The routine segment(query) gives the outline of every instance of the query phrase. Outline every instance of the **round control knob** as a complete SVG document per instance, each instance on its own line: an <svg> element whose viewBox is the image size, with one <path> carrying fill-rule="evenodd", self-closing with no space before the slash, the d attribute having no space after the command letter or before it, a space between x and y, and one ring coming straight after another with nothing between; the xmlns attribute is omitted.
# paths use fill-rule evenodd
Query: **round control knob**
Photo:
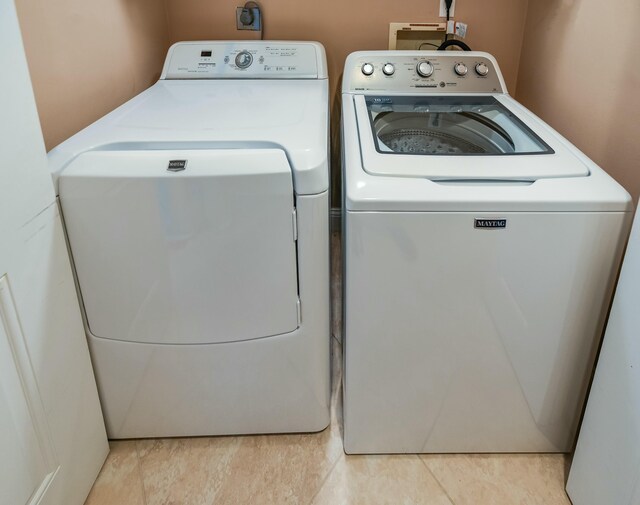
<svg viewBox="0 0 640 505"><path fill-rule="evenodd" d="M416 72L422 77L428 77L432 75L434 71L434 67L433 66L429 61L423 60L418 63L416 67Z"/></svg>
<svg viewBox="0 0 640 505"><path fill-rule="evenodd" d="M362 65L361 70L364 75L369 76L373 74L374 70L374 66L370 63L366 63Z"/></svg>
<svg viewBox="0 0 640 505"><path fill-rule="evenodd" d="M462 76L466 75L468 71L468 70L467 66L463 63L456 63L454 67L454 70L457 75Z"/></svg>
<svg viewBox="0 0 640 505"><path fill-rule="evenodd" d="M489 72L489 68L488 67L485 63L482 62L475 65L475 69L476 73L480 76L487 76Z"/></svg>
<svg viewBox="0 0 640 505"><path fill-rule="evenodd" d="M394 64L388 63L383 66L383 73L388 76L390 76L394 74L395 70Z"/></svg>
<svg viewBox="0 0 640 505"><path fill-rule="evenodd" d="M253 56L247 51L241 51L236 55L235 59L235 63L238 68L242 69L246 69L252 64L253 60Z"/></svg>

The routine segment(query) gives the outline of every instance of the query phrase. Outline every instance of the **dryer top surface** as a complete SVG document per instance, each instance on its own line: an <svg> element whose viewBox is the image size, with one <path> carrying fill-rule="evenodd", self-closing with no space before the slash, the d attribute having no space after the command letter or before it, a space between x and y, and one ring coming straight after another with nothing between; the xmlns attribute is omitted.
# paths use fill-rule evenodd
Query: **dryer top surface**
<svg viewBox="0 0 640 505"><path fill-rule="evenodd" d="M55 181L67 165L76 157L84 152L98 150L226 149L277 148L285 151L293 170L295 190L300 194L314 194L328 189L328 86L326 80L162 80L53 149L49 154L50 165Z"/></svg>

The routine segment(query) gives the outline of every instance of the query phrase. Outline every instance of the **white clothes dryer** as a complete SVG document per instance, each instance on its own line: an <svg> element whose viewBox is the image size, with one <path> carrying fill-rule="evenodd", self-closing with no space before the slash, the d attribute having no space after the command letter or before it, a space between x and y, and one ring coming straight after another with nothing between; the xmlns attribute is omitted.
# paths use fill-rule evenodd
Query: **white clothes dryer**
<svg viewBox="0 0 640 505"><path fill-rule="evenodd" d="M325 53L321 44L306 42L183 42L170 47L159 82L50 152L50 160L66 226L85 315L86 327L109 437L124 438L319 431L329 423L330 366L328 222L328 84Z"/></svg>
<svg viewBox="0 0 640 505"><path fill-rule="evenodd" d="M572 447L630 221L631 201L626 191L569 142L509 96L497 63L491 55L480 52L353 52L346 61L343 80L344 302L344 442L347 453L564 452Z"/></svg>

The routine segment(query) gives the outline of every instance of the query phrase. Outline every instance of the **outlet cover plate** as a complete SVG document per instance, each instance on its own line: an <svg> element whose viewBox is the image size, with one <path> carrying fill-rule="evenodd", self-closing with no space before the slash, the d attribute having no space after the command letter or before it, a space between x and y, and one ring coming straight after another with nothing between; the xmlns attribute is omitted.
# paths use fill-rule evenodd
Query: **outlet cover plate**
<svg viewBox="0 0 640 505"><path fill-rule="evenodd" d="M439 16L442 17L446 18L447 13L446 12L445 0L439 0L440 2L439 12ZM453 0L450 10L450 16L452 19L455 13L456 0Z"/></svg>
<svg viewBox="0 0 640 505"><path fill-rule="evenodd" d="M253 24L247 25L243 24L240 18L244 7L236 7L236 18L237 30L244 30L261 31L261 12L259 8L251 8L254 18Z"/></svg>

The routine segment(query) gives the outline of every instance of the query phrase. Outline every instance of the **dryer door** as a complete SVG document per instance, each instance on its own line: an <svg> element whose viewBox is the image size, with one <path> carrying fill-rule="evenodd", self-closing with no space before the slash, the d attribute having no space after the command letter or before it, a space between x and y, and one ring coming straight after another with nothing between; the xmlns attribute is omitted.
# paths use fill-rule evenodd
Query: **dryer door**
<svg viewBox="0 0 640 505"><path fill-rule="evenodd" d="M176 344L216 343L253 339L290 332L298 327L298 299L292 173L284 152L277 149L142 151L98 151L82 154L65 169L60 179L60 197L90 332L98 337L137 342Z"/></svg>

